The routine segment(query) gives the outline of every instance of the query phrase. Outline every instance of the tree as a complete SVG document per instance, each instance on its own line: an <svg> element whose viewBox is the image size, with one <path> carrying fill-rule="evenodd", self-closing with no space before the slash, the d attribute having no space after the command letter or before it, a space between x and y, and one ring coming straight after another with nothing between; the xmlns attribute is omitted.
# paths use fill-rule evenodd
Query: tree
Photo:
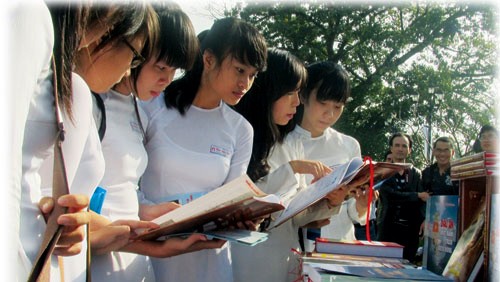
<svg viewBox="0 0 500 282"><path fill-rule="evenodd" d="M430 162L425 156L424 148L427 141L423 133L424 125L432 124L432 136L447 135L454 139L458 145L457 154L461 156L469 151L480 127L484 124L494 122L496 93L494 89L498 39L495 35L495 19L498 14L493 5L442 4L356 5L339 5L323 2L277 2L267 3L251 2L238 5L226 11L226 15L238 16L256 26L267 39L269 46L289 50L307 63L323 60L330 60L341 64L351 75L353 100L347 104L343 117L335 126L339 130L359 139L364 154L380 160L387 149L387 138L395 131L404 131L412 135L415 140L413 162L421 167Z"/></svg>

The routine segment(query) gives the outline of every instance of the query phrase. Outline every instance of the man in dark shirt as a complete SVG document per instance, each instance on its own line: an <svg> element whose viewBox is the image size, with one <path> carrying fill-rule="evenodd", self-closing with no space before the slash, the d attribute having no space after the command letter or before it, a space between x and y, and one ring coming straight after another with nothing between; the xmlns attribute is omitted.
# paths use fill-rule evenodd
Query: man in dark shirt
<svg viewBox="0 0 500 282"><path fill-rule="evenodd" d="M450 163L454 153L452 142L448 137L440 137L433 143L433 155L436 160L436 162L423 170L422 177L423 189L433 195L458 195L458 181L452 181L450 175Z"/></svg>
<svg viewBox="0 0 500 282"><path fill-rule="evenodd" d="M377 212L377 222L378 232L377 240L382 241L396 242L404 246L403 257L413 263L419 242L419 229L425 217L424 210L425 201L429 198L429 193L423 191L422 187L420 170L412 166L411 168L400 171L394 176L388 179L381 185L379 195L379 204ZM395 133L390 139L389 143L394 163L405 163L407 158L411 152L412 144L412 139L408 134L402 133Z"/></svg>

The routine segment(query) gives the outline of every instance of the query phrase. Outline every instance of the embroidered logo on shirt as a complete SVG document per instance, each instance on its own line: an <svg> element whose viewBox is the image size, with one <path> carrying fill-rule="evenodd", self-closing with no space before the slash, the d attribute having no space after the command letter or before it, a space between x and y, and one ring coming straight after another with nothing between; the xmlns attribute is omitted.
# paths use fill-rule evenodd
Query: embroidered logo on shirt
<svg viewBox="0 0 500 282"><path fill-rule="evenodd" d="M226 149L218 146L216 145L211 145L210 149L210 153L217 154L224 157L230 157L231 153L232 154L231 150Z"/></svg>

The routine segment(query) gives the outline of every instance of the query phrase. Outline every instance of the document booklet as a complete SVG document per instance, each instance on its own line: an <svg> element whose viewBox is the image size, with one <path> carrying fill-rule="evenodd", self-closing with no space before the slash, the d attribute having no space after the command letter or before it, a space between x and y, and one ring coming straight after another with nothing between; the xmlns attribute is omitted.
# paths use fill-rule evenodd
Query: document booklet
<svg viewBox="0 0 500 282"><path fill-rule="evenodd" d="M329 193L344 186L351 190L369 184L370 178L370 166L368 161L364 162L359 158L353 158L348 162L336 167L332 172L306 188L301 190L295 195L286 208L275 220L272 224L271 228L276 227L302 211L325 197ZM411 167L411 164L399 163L373 162L374 175L374 184L393 175L399 170L405 169Z"/></svg>
<svg viewBox="0 0 500 282"><path fill-rule="evenodd" d="M207 239L211 240L215 238L225 240L230 242L235 243L241 244L249 246L253 246L265 241L268 239L268 233L264 232L260 232L241 229L230 229L226 230L221 230L207 231L200 233L206 235ZM180 237L187 238L194 233L179 233L159 237L156 239L161 240L176 237Z"/></svg>
<svg viewBox="0 0 500 282"><path fill-rule="evenodd" d="M268 233L262 232L252 231L240 229L231 229L233 230L210 231L204 233L210 240L211 237L225 240L229 241L250 246L253 246L259 243L266 241L268 238Z"/></svg>
<svg viewBox="0 0 500 282"><path fill-rule="evenodd" d="M152 240L162 236L180 233L191 233L195 232L204 233L208 231L220 230L224 230L235 223L235 218L242 220L254 220L285 208L280 202L279 197L271 194L267 194L260 190L247 175L243 175L220 187L186 204L153 220L153 221L161 226L157 229L147 230L144 231L136 238L142 240Z"/></svg>

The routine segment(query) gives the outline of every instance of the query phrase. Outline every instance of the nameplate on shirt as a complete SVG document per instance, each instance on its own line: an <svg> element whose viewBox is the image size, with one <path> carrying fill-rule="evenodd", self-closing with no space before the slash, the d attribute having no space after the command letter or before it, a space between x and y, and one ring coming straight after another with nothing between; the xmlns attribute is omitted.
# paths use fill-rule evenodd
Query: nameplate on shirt
<svg viewBox="0 0 500 282"><path fill-rule="evenodd" d="M228 158L231 156L232 152L231 150L215 145L211 145L210 149L210 153L215 154Z"/></svg>

